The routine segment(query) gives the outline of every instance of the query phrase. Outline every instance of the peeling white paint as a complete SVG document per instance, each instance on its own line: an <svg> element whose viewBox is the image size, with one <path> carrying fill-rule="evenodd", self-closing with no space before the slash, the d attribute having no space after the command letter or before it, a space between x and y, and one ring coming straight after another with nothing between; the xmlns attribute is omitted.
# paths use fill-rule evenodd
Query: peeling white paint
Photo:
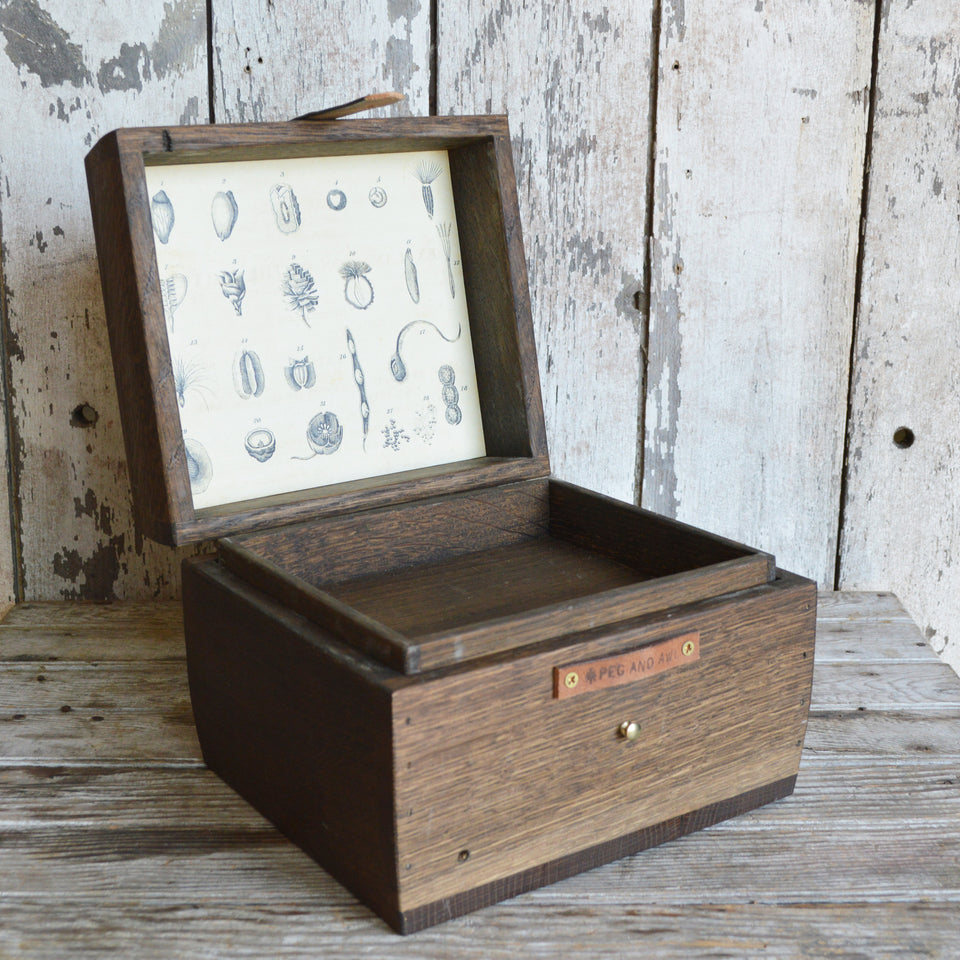
<svg viewBox="0 0 960 960"><path fill-rule="evenodd" d="M706 3L678 29L665 30L661 36L657 142L657 185L649 350L652 369L662 363L672 379L652 375L648 383L644 505L775 553L781 565L833 585L859 212L866 120L862 108L846 95L870 82L871 9L837 0L813 0L799 5L764 6L762 19L746 4Z"/></svg>
<svg viewBox="0 0 960 960"><path fill-rule="evenodd" d="M55 83L0 54L0 112L17 130L16 142L8 139L4 168L8 189L0 196L10 353L10 395L15 433L11 440L18 481L24 599L172 596L178 590L180 553L148 544L133 530L129 489L92 236L83 157L99 136L117 126L176 121L206 87L205 26L190 20L198 6L196 0L113 1L94 18L66 0L47 0L41 14L72 43L79 69ZM96 79L101 66L123 58L124 43L131 54L124 62L124 81L102 90ZM100 414L94 427L75 426L72 414L79 404L88 404ZM2 596L10 588L3 570ZM175 22L178 12L191 22Z"/></svg>
<svg viewBox="0 0 960 960"><path fill-rule="evenodd" d="M642 278L648 142L649 62L652 9L650 0L630 7L606 7L597 15L572 2L515 4L459 0L439 7L438 42L440 46L438 89L439 113L509 112L551 461L554 474L624 500L634 500L641 371L642 319L633 302Z"/></svg>
<svg viewBox="0 0 960 960"><path fill-rule="evenodd" d="M942 657L960 673L960 565L953 556L960 553L960 467L956 455L960 447L960 204L960 11L953 4L890 4L881 29L877 104L865 241L860 323L856 347L848 495L845 507L840 574L843 588L873 589L880 585L896 593ZM903 449L894 443L894 432L904 425L916 436L913 445Z"/></svg>
<svg viewBox="0 0 960 960"><path fill-rule="evenodd" d="M429 106L429 6L416 0L393 0L388 4L333 2L319 5L306 3L281 5L273 0L229 0L215 5L213 23L214 118L218 122L258 122L290 119L304 113L345 102L369 93L395 90L406 94L406 101L373 115L426 114Z"/></svg>

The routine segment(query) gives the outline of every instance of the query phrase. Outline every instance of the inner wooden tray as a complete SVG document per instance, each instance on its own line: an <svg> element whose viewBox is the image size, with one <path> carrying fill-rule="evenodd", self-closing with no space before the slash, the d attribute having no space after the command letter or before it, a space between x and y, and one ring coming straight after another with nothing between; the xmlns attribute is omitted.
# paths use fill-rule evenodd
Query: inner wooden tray
<svg viewBox="0 0 960 960"><path fill-rule="evenodd" d="M533 596L537 604L548 607L637 583L638 570L563 539L547 535L418 566L393 574L379 574L327 585L330 595L419 642L440 633L467 630L479 622L524 616L530 609Z"/></svg>
<svg viewBox="0 0 960 960"><path fill-rule="evenodd" d="M339 638L405 674L439 668L762 584L775 577L772 556L560 481L538 479L221 539L220 558L228 569L335 633Z"/></svg>

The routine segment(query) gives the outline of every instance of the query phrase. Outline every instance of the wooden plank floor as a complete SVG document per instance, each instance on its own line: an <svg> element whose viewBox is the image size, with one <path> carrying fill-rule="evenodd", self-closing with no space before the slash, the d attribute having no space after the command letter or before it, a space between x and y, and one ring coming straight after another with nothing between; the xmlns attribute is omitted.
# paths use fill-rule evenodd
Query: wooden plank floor
<svg viewBox="0 0 960 960"><path fill-rule="evenodd" d="M398 937L204 768L192 724L178 604L140 603L117 605L27 604L14 608L0 625L0 960L84 958L417 958L617 958L960 958L960 680L937 659L891 594L836 594L821 596L811 719L795 796L759 811L407 938Z"/></svg>

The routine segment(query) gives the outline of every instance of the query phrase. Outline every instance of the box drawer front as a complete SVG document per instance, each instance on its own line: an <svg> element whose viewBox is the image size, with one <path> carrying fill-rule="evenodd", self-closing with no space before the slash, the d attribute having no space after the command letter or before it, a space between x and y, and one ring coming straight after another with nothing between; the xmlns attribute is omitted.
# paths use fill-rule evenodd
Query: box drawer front
<svg viewBox="0 0 960 960"><path fill-rule="evenodd" d="M398 861L401 911L409 911L561 859L796 775L808 711L814 647L815 589L811 583L786 575L772 584L700 606L696 612L626 628L547 652L424 680L396 690L393 700Z"/></svg>

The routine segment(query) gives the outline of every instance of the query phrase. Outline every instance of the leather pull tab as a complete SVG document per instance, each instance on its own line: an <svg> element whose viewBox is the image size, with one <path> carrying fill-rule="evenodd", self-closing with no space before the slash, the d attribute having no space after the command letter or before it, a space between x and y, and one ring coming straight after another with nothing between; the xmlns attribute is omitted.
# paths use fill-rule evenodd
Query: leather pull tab
<svg viewBox="0 0 960 960"><path fill-rule="evenodd" d="M398 92L386 92L372 94L335 106L307 113L293 119L297 121L328 121L348 116L368 110L392 105L405 99L405 95Z"/></svg>

